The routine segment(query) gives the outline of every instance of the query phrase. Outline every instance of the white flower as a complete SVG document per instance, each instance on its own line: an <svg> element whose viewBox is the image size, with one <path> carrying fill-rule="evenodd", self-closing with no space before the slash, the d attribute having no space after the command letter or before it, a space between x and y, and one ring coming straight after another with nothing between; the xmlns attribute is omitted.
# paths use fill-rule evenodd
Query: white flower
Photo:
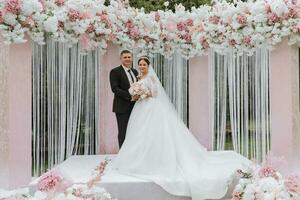
<svg viewBox="0 0 300 200"><path fill-rule="evenodd" d="M12 26L17 24L19 22L16 20L17 16L11 13L6 13L4 17L4 22L10 25L12 25Z"/></svg>
<svg viewBox="0 0 300 200"><path fill-rule="evenodd" d="M24 0L26 1L22 1L21 10L23 15L24 14L25 16L29 16L31 15L35 12L41 12L43 8L41 3L37 0Z"/></svg>
<svg viewBox="0 0 300 200"><path fill-rule="evenodd" d="M265 13L265 7L266 3L264 1L260 0L257 1L253 4L251 8L251 12L254 16L256 15Z"/></svg>
<svg viewBox="0 0 300 200"><path fill-rule="evenodd" d="M261 191L266 192L271 192L275 190L277 186L278 187L279 186L278 182L272 177L266 177L261 179L260 179L259 183L259 187Z"/></svg>
<svg viewBox="0 0 300 200"><path fill-rule="evenodd" d="M169 1L165 1L167 2L164 2L164 6L167 7L169 6Z"/></svg>
<svg viewBox="0 0 300 200"><path fill-rule="evenodd" d="M43 192L39 191L37 191L37 193L36 191L34 195L35 199L39 200L43 200L47 198L47 194Z"/></svg>
<svg viewBox="0 0 300 200"><path fill-rule="evenodd" d="M56 16L51 16L53 17L49 17L44 23L44 27L46 32L48 32L53 33L57 31L58 27L58 20Z"/></svg>
<svg viewBox="0 0 300 200"><path fill-rule="evenodd" d="M274 0L271 4L270 2L271 6L270 5L271 9L271 10L279 16L283 16L285 14L289 12L287 5L282 1L284 0Z"/></svg>

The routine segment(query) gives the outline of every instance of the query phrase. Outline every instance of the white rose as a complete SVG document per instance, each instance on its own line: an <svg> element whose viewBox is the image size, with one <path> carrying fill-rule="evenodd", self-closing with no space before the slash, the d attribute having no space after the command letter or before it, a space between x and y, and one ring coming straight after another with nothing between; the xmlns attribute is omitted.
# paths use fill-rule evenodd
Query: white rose
<svg viewBox="0 0 300 200"><path fill-rule="evenodd" d="M52 33L57 32L58 26L58 20L56 16L51 16L53 17L49 17L44 23L45 31L48 32Z"/></svg>
<svg viewBox="0 0 300 200"><path fill-rule="evenodd" d="M265 13L265 7L266 3L264 1L260 0L258 1L257 1L252 5L251 9L251 13L254 15Z"/></svg>
<svg viewBox="0 0 300 200"><path fill-rule="evenodd" d="M27 1L22 1L21 9L23 14L26 16L30 16L31 15L35 12L41 12L43 8L41 3L37 0L25 0Z"/></svg>
<svg viewBox="0 0 300 200"><path fill-rule="evenodd" d="M266 178L262 178L259 182L259 187L261 191L266 192L270 192L276 189L279 185L277 181L272 177L264 177Z"/></svg>

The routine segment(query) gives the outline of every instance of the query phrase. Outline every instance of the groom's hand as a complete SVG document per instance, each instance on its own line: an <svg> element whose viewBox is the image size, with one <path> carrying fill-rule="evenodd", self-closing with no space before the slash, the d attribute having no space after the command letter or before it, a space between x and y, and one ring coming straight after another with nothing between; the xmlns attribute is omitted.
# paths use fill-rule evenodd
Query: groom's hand
<svg viewBox="0 0 300 200"><path fill-rule="evenodd" d="M136 101L141 97L138 95L134 95L133 97L132 95L131 101Z"/></svg>

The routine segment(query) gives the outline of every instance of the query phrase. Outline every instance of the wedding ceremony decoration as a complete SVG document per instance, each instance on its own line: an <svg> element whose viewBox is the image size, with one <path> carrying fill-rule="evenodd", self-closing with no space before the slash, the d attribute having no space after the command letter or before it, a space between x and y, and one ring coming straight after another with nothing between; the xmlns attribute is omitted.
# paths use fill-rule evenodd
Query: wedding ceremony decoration
<svg viewBox="0 0 300 200"><path fill-rule="evenodd" d="M214 48L219 53L225 52L229 49L234 49L235 53L245 51L251 54L257 48L266 46L271 47L281 42L284 37L288 37L289 44L294 44L300 41L300 0L263 0L231 3L224 1L215 1L212 6L203 5L198 8L193 7L189 12L181 5L177 6L175 12L168 10L159 10L155 12L145 13L144 9L139 9L125 6L122 1L111 1L107 7L102 0L52 0L48 1L42 0L6 0L0 2L0 30L2 35L7 43L20 43L26 41L26 33L33 41L43 45L47 36L55 40L69 44L70 46L79 42L82 48L86 50L98 48L105 52L108 41L129 49L138 48L143 49L144 54L159 53L169 58L177 48L184 57L189 58L206 53L208 48Z"/></svg>
<svg viewBox="0 0 300 200"><path fill-rule="evenodd" d="M269 154L261 165L257 165L252 168L247 172L239 171L241 177L238 184L236 186L232 195L232 200L248 200L252 199L273 200L279 199L286 200L300 200L300 175L292 175L285 177L280 171L280 165L282 165L282 159L275 158Z"/></svg>

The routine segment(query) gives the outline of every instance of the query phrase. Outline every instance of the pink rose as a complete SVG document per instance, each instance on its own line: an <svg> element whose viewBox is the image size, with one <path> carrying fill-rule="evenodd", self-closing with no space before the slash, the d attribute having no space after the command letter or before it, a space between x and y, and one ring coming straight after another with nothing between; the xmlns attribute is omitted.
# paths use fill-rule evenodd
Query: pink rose
<svg viewBox="0 0 300 200"><path fill-rule="evenodd" d="M234 39L230 39L232 40L229 40L229 45L233 47L237 44L235 40Z"/></svg>
<svg viewBox="0 0 300 200"><path fill-rule="evenodd" d="M64 22L62 21L58 21L58 28L59 30L63 30L64 28Z"/></svg>
<svg viewBox="0 0 300 200"><path fill-rule="evenodd" d="M71 183L65 179L64 178L60 171L56 170L52 170L48 172L41 176L38 182L38 190L43 191L41 192L56 191L60 191L66 189Z"/></svg>
<svg viewBox="0 0 300 200"><path fill-rule="evenodd" d="M86 31L87 33L91 33L95 31L95 26L92 24L90 24L87 29Z"/></svg>
<svg viewBox="0 0 300 200"><path fill-rule="evenodd" d="M6 0L5 5L5 10L8 12L10 12L16 15L20 12L21 6L21 4L19 0Z"/></svg>

